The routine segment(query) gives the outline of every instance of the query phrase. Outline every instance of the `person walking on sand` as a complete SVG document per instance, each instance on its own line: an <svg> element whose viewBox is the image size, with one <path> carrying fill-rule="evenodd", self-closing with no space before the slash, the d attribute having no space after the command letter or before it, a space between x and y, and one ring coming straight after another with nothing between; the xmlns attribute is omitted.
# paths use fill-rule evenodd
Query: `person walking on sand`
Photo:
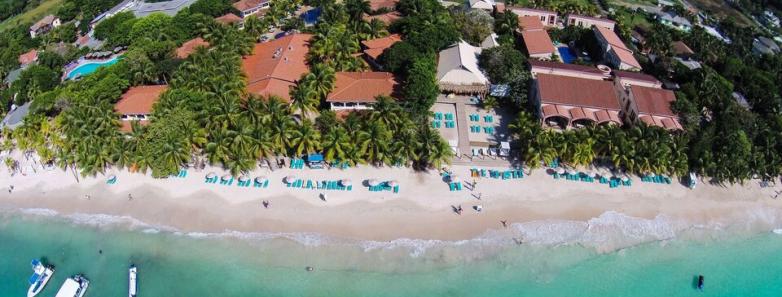
<svg viewBox="0 0 782 297"><path fill-rule="evenodd" d="M265 209L266 207L268 210L269 205L269 202L267 200L263 200L262 203Z"/></svg>
<svg viewBox="0 0 782 297"><path fill-rule="evenodd" d="M507 228L507 220L502 220L500 221L503 227L506 228Z"/></svg>
<svg viewBox="0 0 782 297"><path fill-rule="evenodd" d="M131 201L133 198L132 194L129 193L128 196L128 201Z"/></svg>

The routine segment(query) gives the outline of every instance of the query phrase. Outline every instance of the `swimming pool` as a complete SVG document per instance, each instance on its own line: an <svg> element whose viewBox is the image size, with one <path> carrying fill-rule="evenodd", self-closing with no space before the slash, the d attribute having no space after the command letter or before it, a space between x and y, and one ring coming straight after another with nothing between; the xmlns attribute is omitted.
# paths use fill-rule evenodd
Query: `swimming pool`
<svg viewBox="0 0 782 297"><path fill-rule="evenodd" d="M557 48L557 49L559 53L562 60L562 62L570 64L571 63L578 58L576 56L567 46L561 46Z"/></svg>
<svg viewBox="0 0 782 297"><path fill-rule="evenodd" d="M115 64L119 60L119 56L116 56L111 59L106 61L96 62L91 62L80 65L69 72L66 78L69 79L79 76L83 77L94 72L99 68L103 66L107 66Z"/></svg>

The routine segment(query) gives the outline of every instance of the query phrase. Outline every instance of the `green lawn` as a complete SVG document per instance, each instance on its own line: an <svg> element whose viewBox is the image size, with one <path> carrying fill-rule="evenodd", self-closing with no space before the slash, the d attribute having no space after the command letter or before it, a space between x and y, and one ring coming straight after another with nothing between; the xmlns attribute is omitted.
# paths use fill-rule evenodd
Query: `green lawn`
<svg viewBox="0 0 782 297"><path fill-rule="evenodd" d="M56 12L60 5L64 0L46 0L38 6L31 10L25 12L21 14L10 18L0 23L0 31L3 31L9 28L11 28L19 24L28 23L33 23L45 16Z"/></svg>

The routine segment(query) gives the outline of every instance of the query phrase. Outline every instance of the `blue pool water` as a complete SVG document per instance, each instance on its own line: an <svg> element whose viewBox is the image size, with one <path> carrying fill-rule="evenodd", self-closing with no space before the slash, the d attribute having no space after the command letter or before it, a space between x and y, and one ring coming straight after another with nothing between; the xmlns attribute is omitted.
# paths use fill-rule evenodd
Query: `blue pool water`
<svg viewBox="0 0 782 297"><path fill-rule="evenodd" d="M117 56L109 60L100 62L92 62L80 65L67 74L67 79L71 79L77 76L81 76L81 77L85 76L94 72L99 68L103 66L107 66L115 64L119 59Z"/></svg>
<svg viewBox="0 0 782 297"><path fill-rule="evenodd" d="M562 46L557 48L561 57L563 62L569 64L576 60L577 58L569 48L565 46Z"/></svg>

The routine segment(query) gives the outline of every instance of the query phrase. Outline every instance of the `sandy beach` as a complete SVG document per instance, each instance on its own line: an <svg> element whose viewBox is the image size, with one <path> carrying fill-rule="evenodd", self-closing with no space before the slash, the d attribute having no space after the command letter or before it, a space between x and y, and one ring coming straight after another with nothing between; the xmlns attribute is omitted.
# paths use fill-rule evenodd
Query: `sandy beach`
<svg viewBox="0 0 782 297"><path fill-rule="evenodd" d="M344 170L308 169L259 169L248 175L269 177L269 188L243 187L204 183L206 173L215 172L222 176L225 172L214 167L199 171L190 169L186 178L155 179L148 175L120 170L108 170L106 175L76 178L72 173L58 168L13 175L3 164L0 168L0 209L50 209L62 214L100 214L131 217L150 225L169 226L185 232L309 232L354 239L385 241L401 238L449 240L470 239L491 229L502 229L501 220L509 224L548 220L586 221L612 211L639 218L652 219L661 215L674 220L684 220L693 225L746 221L747 228L768 228L778 224L777 217L748 220L747 216L775 216L782 211L782 199L773 199L778 187L761 188L757 180L741 185L718 186L701 183L692 191L676 182L670 185L641 182L636 176L632 186L613 189L604 184L555 180L542 169L538 169L520 179L478 178L476 190L450 191L448 185L436 171L416 172L408 168L380 168L361 166ZM327 180L350 179L354 184L352 191L327 191L287 188L283 180L290 174L302 179ZM372 192L360 183L368 179L399 181L400 193ZM468 183L472 182L469 166L449 166L450 170ZM118 180L112 186L106 183L107 175L116 175ZM455 214L452 207L462 205L462 215ZM320 193L328 193L327 201L320 200ZM477 205L483 206L479 213L472 208ZM261 201L269 201L269 207L265 209ZM508 168L485 168L504 170Z"/></svg>

